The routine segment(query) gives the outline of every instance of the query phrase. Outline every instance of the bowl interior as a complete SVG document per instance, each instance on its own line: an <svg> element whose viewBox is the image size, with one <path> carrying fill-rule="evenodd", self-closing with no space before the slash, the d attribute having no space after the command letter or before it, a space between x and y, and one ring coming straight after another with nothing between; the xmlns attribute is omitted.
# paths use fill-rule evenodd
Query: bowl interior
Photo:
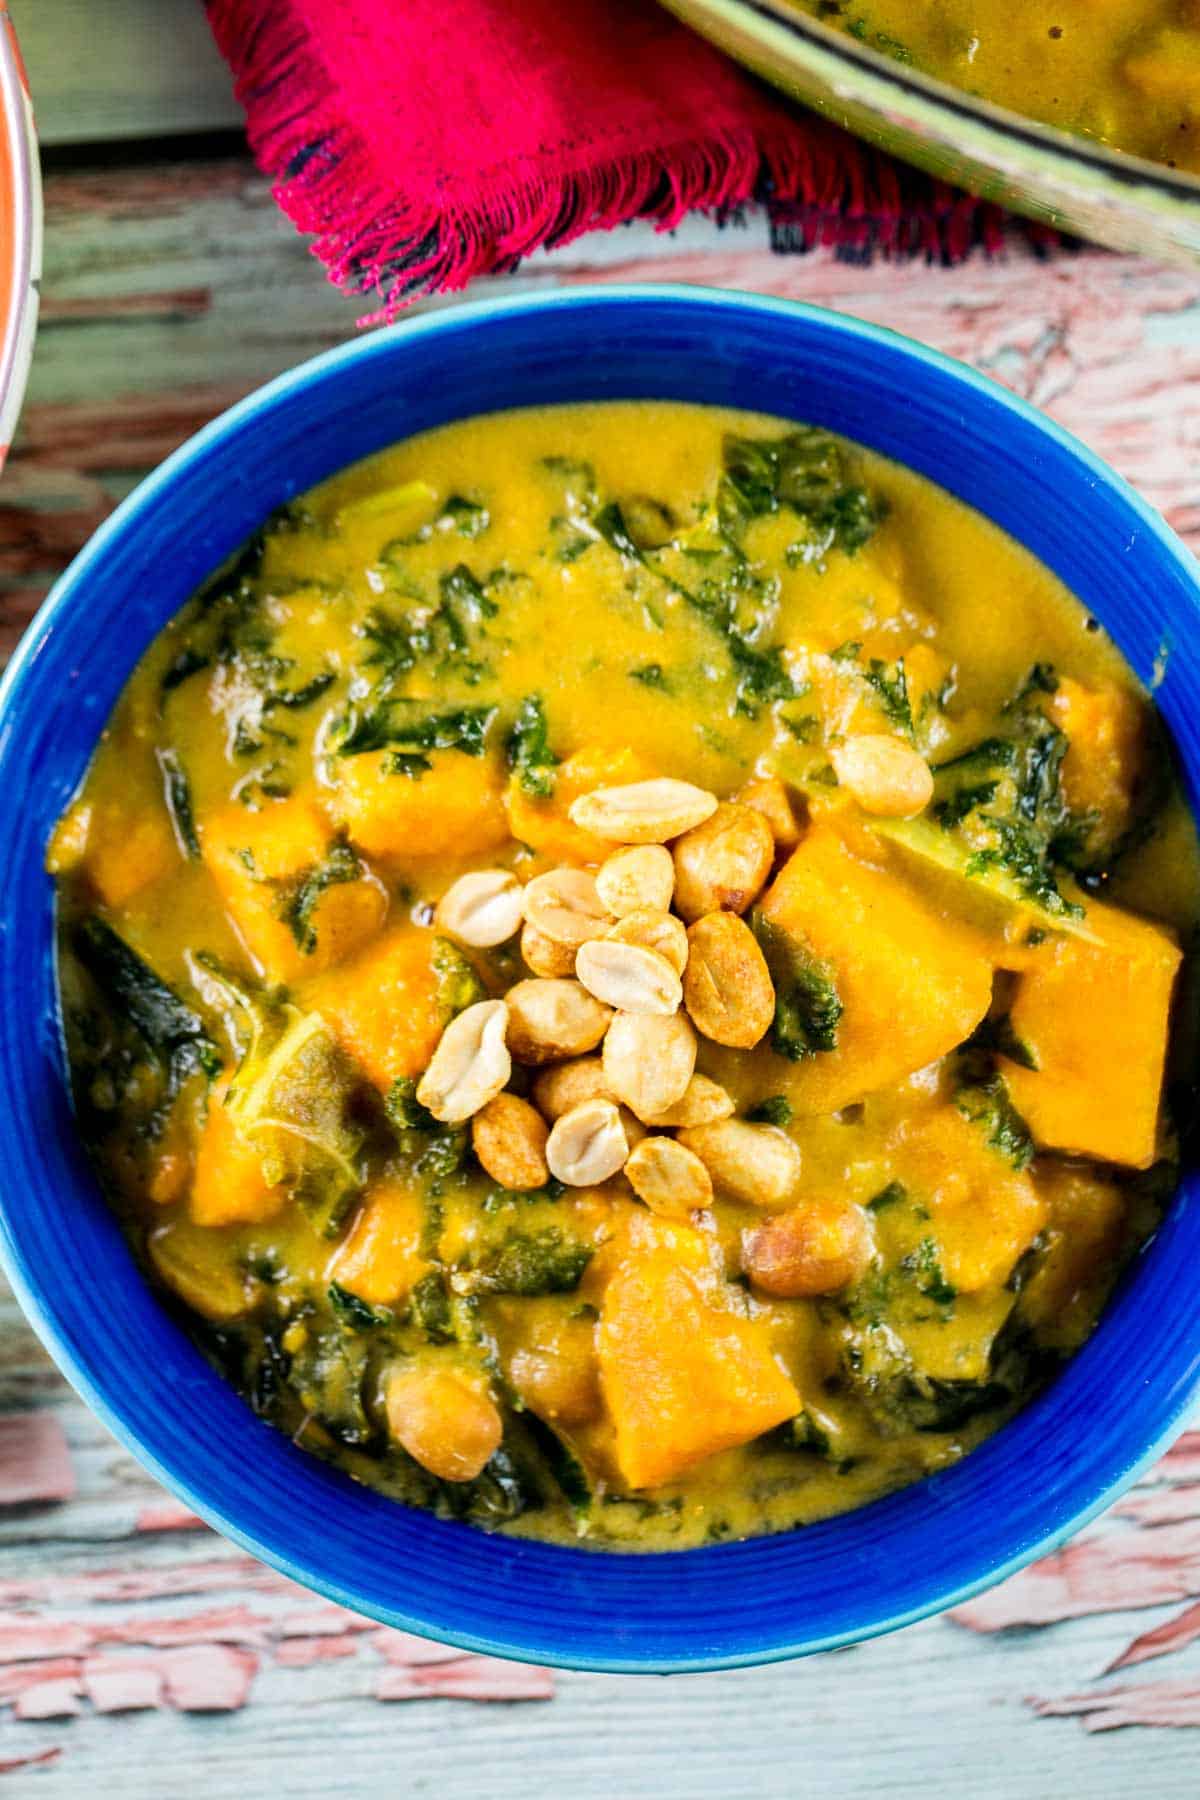
<svg viewBox="0 0 1200 1800"><path fill-rule="evenodd" d="M1160 1232L1120 1290L1098 1334L1043 1397L960 1465L863 1511L779 1537L658 1557L599 1554L493 1537L401 1507L330 1471L257 1419L207 1365L142 1282L77 1144L66 1095L54 992L52 885L41 867L49 829L84 772L100 728L144 647L200 582L275 507L342 466L411 433L470 414L535 403L622 397L673 398L756 409L822 424L907 463L994 518L1050 565L1109 629L1144 682L1161 673L1157 697L1179 749L1193 807L1200 773L1200 605L1192 562L1154 514L1077 444L988 381L883 331L797 306L690 290L632 289L461 308L355 342L278 381L202 432L127 501L64 578L21 647L0 691L0 864L7 872L7 901L0 930L0 1249L24 1305L70 1378L111 1427L159 1477L221 1530L293 1577L391 1624L497 1653L605 1669L711 1668L828 1648L915 1619L989 1583L1077 1527L1162 1446L1192 1398L1200 1368L1200 1327L1180 1272L1200 1257L1200 1182L1187 1180Z"/></svg>

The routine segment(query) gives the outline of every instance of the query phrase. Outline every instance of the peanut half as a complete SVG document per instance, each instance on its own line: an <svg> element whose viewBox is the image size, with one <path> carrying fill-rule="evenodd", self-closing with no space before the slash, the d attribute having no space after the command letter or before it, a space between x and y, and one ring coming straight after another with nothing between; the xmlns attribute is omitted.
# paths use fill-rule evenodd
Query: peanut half
<svg viewBox="0 0 1200 1800"><path fill-rule="evenodd" d="M754 902L769 876L775 853L775 840L766 819L755 808L735 801L720 804L710 817L675 842L673 853L675 872L675 906L688 923L720 908L740 915Z"/></svg>
<svg viewBox="0 0 1200 1800"><path fill-rule="evenodd" d="M501 1187L514 1191L530 1191L543 1187L549 1178L545 1149L549 1129L540 1112L528 1102L513 1094L501 1092L475 1114L472 1121L472 1148L484 1171Z"/></svg>
<svg viewBox="0 0 1200 1800"><path fill-rule="evenodd" d="M568 979L538 978L517 983L506 995L505 1004L509 1013L508 1043L512 1056L522 1063L537 1065L586 1054L601 1042L612 1018L611 1009L596 999L577 981Z"/></svg>
<svg viewBox="0 0 1200 1800"><path fill-rule="evenodd" d="M680 977L668 961L655 951L636 945L602 939L583 944L577 953L576 971L579 981L598 999L622 1011L667 1016L677 1011L683 996Z"/></svg>
<svg viewBox="0 0 1200 1800"><path fill-rule="evenodd" d="M436 908L435 922L444 932L467 946L485 948L505 943L521 928L524 907L522 886L510 872L499 868L467 873L455 881L442 897Z"/></svg>
<svg viewBox="0 0 1200 1800"><path fill-rule="evenodd" d="M801 1172L801 1155L795 1143L776 1127L752 1124L732 1118L681 1131L678 1141L696 1153L707 1168L715 1186L737 1201L767 1207L782 1207L791 1197Z"/></svg>
<svg viewBox="0 0 1200 1800"><path fill-rule="evenodd" d="M464 1009L446 1027L417 1089L417 1098L440 1122L461 1123L477 1112L505 1087L511 1075L511 1057L505 1041L511 1015L505 1001L480 1001Z"/></svg>
<svg viewBox="0 0 1200 1800"><path fill-rule="evenodd" d="M751 1048L761 1040L773 1021L776 997L765 958L749 926L732 912L712 912L689 928L689 956L682 982L684 1002L697 1030L714 1042L730 1047Z"/></svg>
<svg viewBox="0 0 1200 1800"><path fill-rule="evenodd" d="M899 738L883 735L847 736L841 743L830 746L829 755L840 785L852 794L864 811L877 816L911 818L922 812L932 799L934 784L930 768L917 751Z"/></svg>
<svg viewBox="0 0 1200 1800"><path fill-rule="evenodd" d="M529 882L524 891L524 909L527 920L543 936L563 946L576 949L585 942L604 933L612 921L597 891L595 878L586 870L564 867L539 875Z"/></svg>
<svg viewBox="0 0 1200 1800"><path fill-rule="evenodd" d="M613 843L639 845L665 843L698 825L718 808L716 796L689 783L667 777L594 790L573 800L568 813L573 824Z"/></svg>
<svg viewBox="0 0 1200 1800"><path fill-rule="evenodd" d="M608 1087L601 1056L581 1057L544 1068L535 1078L533 1084L533 1099L544 1117L552 1122L586 1100L604 1098L615 1102L616 1097Z"/></svg>
<svg viewBox="0 0 1200 1800"><path fill-rule="evenodd" d="M693 1211L710 1206L713 1196L712 1180L706 1167L695 1153L670 1137L652 1135L644 1138L633 1150L625 1165L625 1173L639 1199L654 1213L667 1218L685 1218Z"/></svg>
<svg viewBox="0 0 1200 1800"><path fill-rule="evenodd" d="M568 1186L587 1187L598 1185L620 1171L630 1153L619 1110L611 1101L597 1098L576 1106L557 1120L549 1133L546 1152L550 1173Z"/></svg>
<svg viewBox="0 0 1200 1800"><path fill-rule="evenodd" d="M675 873L671 853L661 844L631 845L615 852L602 864L595 877L597 890L604 905L613 917L621 918L640 908L669 909L674 887Z"/></svg>
<svg viewBox="0 0 1200 1800"><path fill-rule="evenodd" d="M694 1071L697 1043L694 1030L682 1011L668 1017L620 1012L614 1017L603 1043L603 1070L610 1089L643 1121L661 1114L682 1098Z"/></svg>
<svg viewBox="0 0 1200 1800"><path fill-rule="evenodd" d="M681 1098L661 1113L646 1117L644 1122L653 1129L671 1129L692 1127L711 1123L732 1116L735 1110L733 1099L723 1087L702 1073L693 1074Z"/></svg>
<svg viewBox="0 0 1200 1800"><path fill-rule="evenodd" d="M639 945L660 954L681 976L687 961L688 947L686 928L671 912L651 908L639 908L613 923L605 935L608 941Z"/></svg>
<svg viewBox="0 0 1200 1800"><path fill-rule="evenodd" d="M570 977L574 972L576 951L572 946L556 943L526 921L521 934L520 947L522 958L535 975L551 978Z"/></svg>

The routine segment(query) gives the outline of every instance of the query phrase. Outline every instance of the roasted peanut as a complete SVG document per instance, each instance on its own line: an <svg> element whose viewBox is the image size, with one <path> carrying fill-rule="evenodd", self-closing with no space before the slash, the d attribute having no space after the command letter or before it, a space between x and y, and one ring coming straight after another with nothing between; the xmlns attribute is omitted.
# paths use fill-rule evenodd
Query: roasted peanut
<svg viewBox="0 0 1200 1800"><path fill-rule="evenodd" d="M537 1065L586 1054L602 1040L612 1017L611 1009L597 1000L577 980L538 978L517 983L506 995L509 1052L520 1062Z"/></svg>
<svg viewBox="0 0 1200 1800"><path fill-rule="evenodd" d="M557 1119L549 1134L546 1152L550 1173L569 1186L588 1187L600 1184L621 1170L630 1151L618 1108L610 1101L598 1098L581 1103Z"/></svg>
<svg viewBox="0 0 1200 1800"><path fill-rule="evenodd" d="M594 877L586 870L564 867L535 877L524 889L524 909L527 920L543 936L561 945L575 949L588 940L602 935L612 922L598 894Z"/></svg>
<svg viewBox="0 0 1200 1800"><path fill-rule="evenodd" d="M694 1072L682 1097L662 1113L646 1117L644 1122L653 1129L687 1128L706 1124L730 1117L735 1111L734 1102L726 1090L717 1083L701 1073Z"/></svg>
<svg viewBox="0 0 1200 1800"><path fill-rule="evenodd" d="M647 1136L634 1148L625 1165L625 1173L639 1199L653 1212L667 1218L683 1218L695 1210L710 1206L713 1196L712 1180L706 1167L696 1154L672 1138L663 1136Z"/></svg>
<svg viewBox="0 0 1200 1800"><path fill-rule="evenodd" d="M621 918L642 907L665 911L670 908L675 876L671 854L664 846L656 844L628 846L613 853L596 872L596 887L601 901L613 917Z"/></svg>
<svg viewBox="0 0 1200 1800"><path fill-rule="evenodd" d="M507 942L520 928L523 916L523 889L511 872L500 869L488 869L465 874L453 883L438 903L435 914L435 923L450 936L471 947L491 947Z"/></svg>
<svg viewBox="0 0 1200 1800"><path fill-rule="evenodd" d="M800 837L800 828L791 799L783 782L773 775L754 780L746 786L738 797L740 803L749 806L762 815L770 828L777 848L787 850L795 847Z"/></svg>
<svg viewBox="0 0 1200 1800"><path fill-rule="evenodd" d="M636 945L601 939L582 945L576 955L576 975L588 991L607 1004L627 1012L669 1015L678 1010L682 995L680 977L669 962L655 951Z"/></svg>
<svg viewBox="0 0 1200 1800"><path fill-rule="evenodd" d="M933 796L933 777L928 765L915 749L900 739L880 734L850 736L830 747L829 755L840 786L848 791L865 811L877 816L911 818L923 811Z"/></svg>
<svg viewBox="0 0 1200 1800"><path fill-rule="evenodd" d="M710 817L678 840L673 847L676 909L688 923L719 909L741 914L754 902L768 878L774 857L774 839L769 826L760 812L740 802L726 802L717 807Z"/></svg>
<svg viewBox="0 0 1200 1800"><path fill-rule="evenodd" d="M687 831L711 815L717 807L716 797L692 784L668 777L613 787L599 788L574 800L568 812L572 823L606 840L624 845L663 844Z"/></svg>
<svg viewBox="0 0 1200 1800"><path fill-rule="evenodd" d="M681 1131L678 1141L696 1153L708 1170L715 1186L733 1199L766 1207L781 1206L791 1197L800 1174L801 1156L796 1144L776 1127L752 1124L736 1119L728 1119Z"/></svg>
<svg viewBox="0 0 1200 1800"><path fill-rule="evenodd" d="M418 1086L417 1099L441 1122L460 1123L473 1115L505 1087L511 1074L511 1057L505 1041L510 1020L508 1007L501 1001L480 1001L466 1008L449 1023Z"/></svg>
<svg viewBox="0 0 1200 1800"><path fill-rule="evenodd" d="M861 1207L839 1199L815 1199L773 1216L760 1226L742 1233L742 1267L757 1289L777 1298L810 1297L834 1292L859 1279L868 1267L872 1252L870 1228Z"/></svg>
<svg viewBox="0 0 1200 1800"><path fill-rule="evenodd" d="M474 1115L472 1122L472 1145L475 1154L487 1174L502 1187L514 1191L528 1191L544 1187L549 1174L545 1153L548 1127L540 1112L528 1102L513 1094L501 1092Z"/></svg>
<svg viewBox="0 0 1200 1800"><path fill-rule="evenodd" d="M688 928L689 956L682 980L684 1002L694 1025L705 1037L724 1046L750 1048L759 1042L771 1024L775 1013L775 992L763 953L746 923L732 912L712 912Z"/></svg>
<svg viewBox="0 0 1200 1800"><path fill-rule="evenodd" d="M619 1012L613 1019L603 1045L603 1070L610 1089L642 1120L661 1114L681 1099L693 1074L697 1047L695 1032L682 1011L669 1017Z"/></svg>
<svg viewBox="0 0 1200 1800"><path fill-rule="evenodd" d="M686 929L681 921L669 912L648 908L638 908L617 921L605 934L606 940L639 945L660 955L681 975L686 964L688 952Z"/></svg>
<svg viewBox="0 0 1200 1800"><path fill-rule="evenodd" d="M526 921L521 933L520 948L522 958L535 975L551 978L561 978L573 975L576 955L574 947L554 942Z"/></svg>
<svg viewBox="0 0 1200 1800"><path fill-rule="evenodd" d="M586 1100L604 1098L615 1102L616 1097L608 1087L601 1057L597 1055L560 1063L543 1069L535 1078L533 1084L533 1098L544 1117L552 1122Z"/></svg>
<svg viewBox="0 0 1200 1800"><path fill-rule="evenodd" d="M425 1469L444 1481L469 1481L479 1475L499 1446L503 1433L501 1414L481 1383L450 1368L431 1368L414 1362L397 1366L388 1374L385 1385L385 1407L390 1435Z"/></svg>

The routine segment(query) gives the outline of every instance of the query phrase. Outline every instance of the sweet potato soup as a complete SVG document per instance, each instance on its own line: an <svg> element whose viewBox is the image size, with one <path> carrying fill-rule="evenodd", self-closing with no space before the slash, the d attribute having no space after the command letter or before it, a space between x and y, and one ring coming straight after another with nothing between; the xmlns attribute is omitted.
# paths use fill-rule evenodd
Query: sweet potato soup
<svg viewBox="0 0 1200 1800"><path fill-rule="evenodd" d="M1109 0L1099 6L1068 0L1048 5L1042 0L1012 0L1001 8L994 0L943 0L937 7L908 0L798 0L807 11L896 60L943 79L974 95L1109 147L1200 174L1200 3L1196 0Z"/></svg>
<svg viewBox="0 0 1200 1800"><path fill-rule="evenodd" d="M779 1529L853 1507L955 1461L1008 1418L1089 1335L1123 1265L1152 1230L1177 1173L1168 1095L1190 1068L1190 1048L1169 1025L1198 899L1196 844L1153 710L1100 628L1043 568L987 522L920 478L811 427L678 405L608 404L496 416L441 429L355 467L278 514L141 659L49 852L59 883L62 1000L78 1121L137 1256L259 1416L363 1482L447 1516L600 1546L678 1547Z"/></svg>

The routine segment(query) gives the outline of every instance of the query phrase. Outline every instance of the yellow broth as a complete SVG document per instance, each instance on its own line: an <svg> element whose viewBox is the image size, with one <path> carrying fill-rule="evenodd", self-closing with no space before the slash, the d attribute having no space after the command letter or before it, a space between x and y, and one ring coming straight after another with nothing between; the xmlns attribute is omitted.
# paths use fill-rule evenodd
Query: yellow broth
<svg viewBox="0 0 1200 1800"><path fill-rule="evenodd" d="M1200 16L1192 0L1115 0L1098 7L1071 0L1050 8L1031 0L996 9L986 0L949 0L936 7L912 5L911 0L802 0L806 11L901 63L938 77L975 96L1107 146L1193 173L1200 172Z"/></svg>
<svg viewBox="0 0 1200 1800"><path fill-rule="evenodd" d="M79 1123L136 1253L249 1404L302 1445L390 1495L480 1524L601 1546L672 1548L780 1529L848 1509L955 1461L1012 1414L1089 1335L1122 1266L1153 1226L1175 1180L1177 1147L1159 1085L1189 1073L1190 1045L1166 1035L1177 966L1197 919L1197 845L1149 702L1095 622L1045 569L981 517L906 470L801 426L681 405L620 403L512 413L444 427L355 466L287 509L161 633L129 682L48 856L59 883L64 1014ZM697 1071L721 1086L753 1153L725 1168L700 1134L716 1191L696 1210L647 1207L622 1173L588 1186L488 1176L476 1127L436 1121L414 1097L444 1030L465 1008L531 977L516 939L488 950L452 942L433 909L465 871L594 869L616 848L570 819L572 801L595 790L665 776L767 817L768 870L728 905L768 949L776 1013L755 1048L699 1040ZM846 747L867 738L933 767L933 799L916 819L880 816L838 774ZM543 1072L516 1059L508 1087L525 1130ZM770 1194L746 1177L762 1150L791 1172Z"/></svg>

